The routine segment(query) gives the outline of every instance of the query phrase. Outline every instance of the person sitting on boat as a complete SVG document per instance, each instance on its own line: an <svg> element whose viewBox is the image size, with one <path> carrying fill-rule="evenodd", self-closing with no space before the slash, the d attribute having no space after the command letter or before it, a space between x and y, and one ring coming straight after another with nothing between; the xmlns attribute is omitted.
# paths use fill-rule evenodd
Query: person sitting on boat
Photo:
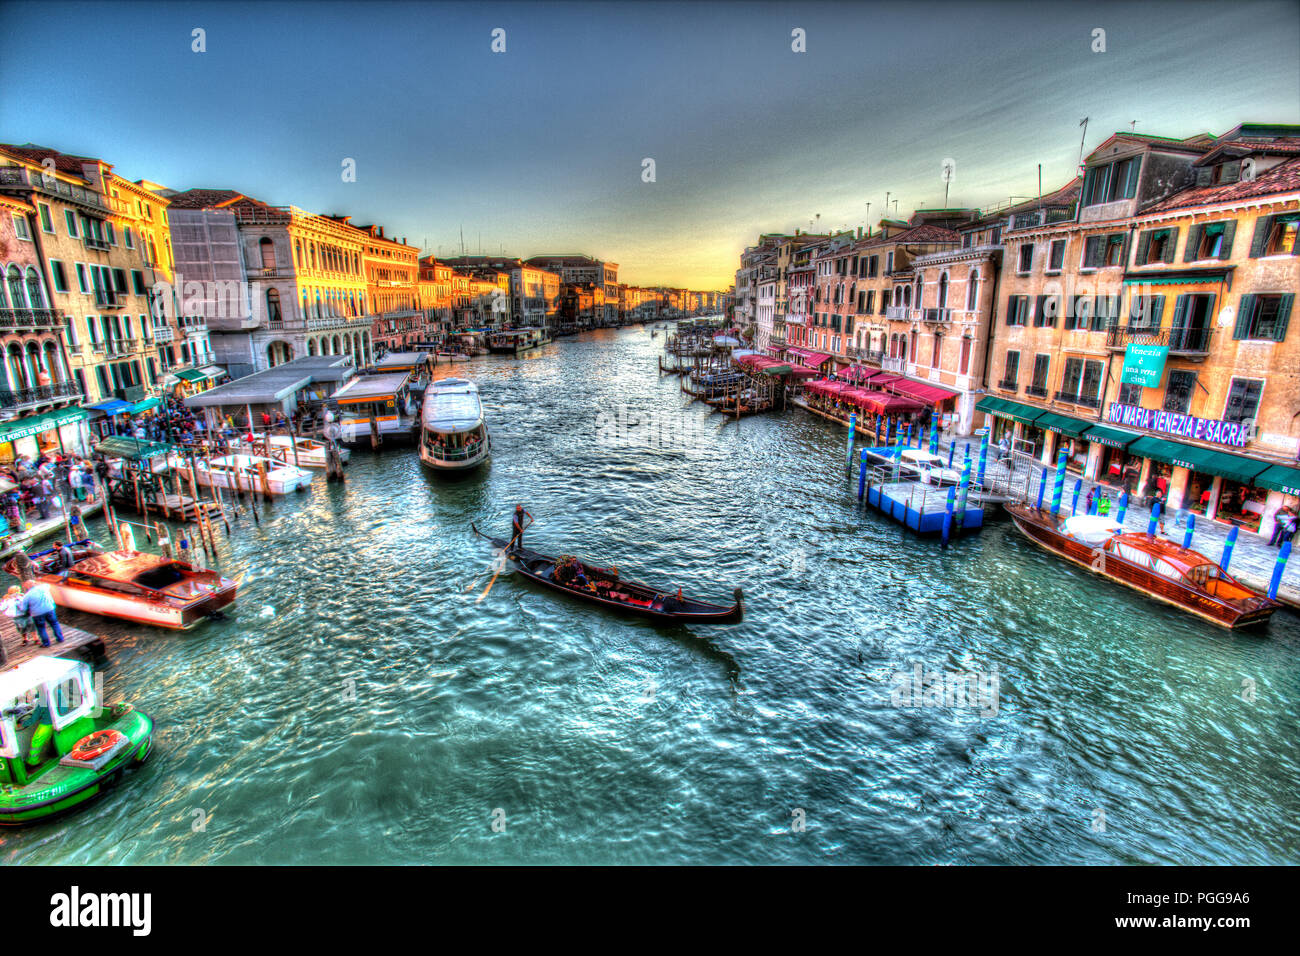
<svg viewBox="0 0 1300 956"><path fill-rule="evenodd" d="M69 575L76 563L76 558L71 547L65 547L61 541L55 541L54 546L54 559L51 570L57 571L62 582L66 584Z"/></svg>

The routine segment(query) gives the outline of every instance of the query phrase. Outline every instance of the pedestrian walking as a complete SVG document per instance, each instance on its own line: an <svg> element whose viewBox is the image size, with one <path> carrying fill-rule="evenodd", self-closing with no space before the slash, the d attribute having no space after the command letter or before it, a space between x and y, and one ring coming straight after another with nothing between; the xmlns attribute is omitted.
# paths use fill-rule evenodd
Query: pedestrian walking
<svg viewBox="0 0 1300 956"><path fill-rule="evenodd" d="M58 643L64 642L64 636L57 616L55 603L49 585L26 580L23 585L24 593L22 608L31 619L40 638L41 646L47 648L51 646L47 629L52 632Z"/></svg>
<svg viewBox="0 0 1300 956"><path fill-rule="evenodd" d="M1297 512L1289 506L1284 506L1275 514L1273 531L1268 544L1280 547L1284 543L1292 539L1297 529Z"/></svg>
<svg viewBox="0 0 1300 956"><path fill-rule="evenodd" d="M0 603L0 611L13 622L15 630L19 637L21 645L26 645L35 642L36 634L34 623L23 607L23 596L20 586L14 585L9 588L4 598ZM0 657L0 662L7 662L7 653ZM4 644L0 640L0 650Z"/></svg>

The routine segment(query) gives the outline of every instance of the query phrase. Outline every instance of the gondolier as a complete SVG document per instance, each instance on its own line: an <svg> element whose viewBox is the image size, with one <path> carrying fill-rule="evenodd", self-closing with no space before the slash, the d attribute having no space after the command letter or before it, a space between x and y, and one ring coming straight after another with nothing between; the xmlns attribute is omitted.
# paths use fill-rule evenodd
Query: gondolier
<svg viewBox="0 0 1300 956"><path fill-rule="evenodd" d="M517 504L512 521L512 531L511 550L516 551L522 549L524 545L524 531L526 526L525 517L528 523L532 522L533 516L525 510L521 504Z"/></svg>

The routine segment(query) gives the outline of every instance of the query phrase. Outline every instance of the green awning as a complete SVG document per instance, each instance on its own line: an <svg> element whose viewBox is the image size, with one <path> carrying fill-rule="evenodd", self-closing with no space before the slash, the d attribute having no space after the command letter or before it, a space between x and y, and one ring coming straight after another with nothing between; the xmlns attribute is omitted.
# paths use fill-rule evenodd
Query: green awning
<svg viewBox="0 0 1300 956"><path fill-rule="evenodd" d="M108 456L122 458L134 461L167 455L174 450L174 446L164 443L155 442L124 436L111 436L96 443L94 449Z"/></svg>
<svg viewBox="0 0 1300 956"><path fill-rule="evenodd" d="M150 410L160 405L160 399L157 397L152 397L133 404L129 410L130 413L134 415Z"/></svg>
<svg viewBox="0 0 1300 956"><path fill-rule="evenodd" d="M1091 442L1096 442L1111 447L1123 449L1138 438L1143 436L1104 425L1093 425L1083 436Z"/></svg>
<svg viewBox="0 0 1300 956"><path fill-rule="evenodd" d="M772 376L778 376L792 374L792 366L786 365L768 367L760 370L763 373Z"/></svg>
<svg viewBox="0 0 1300 956"><path fill-rule="evenodd" d="M10 442L46 432L59 427L88 419L90 414L81 408L65 408L0 424L0 442Z"/></svg>
<svg viewBox="0 0 1300 956"><path fill-rule="evenodd" d="M1248 484L1268 467L1266 463L1238 455L1148 436L1143 436L1129 446L1129 453L1205 473L1218 475Z"/></svg>
<svg viewBox="0 0 1300 956"><path fill-rule="evenodd" d="M995 396L985 396L976 403L976 410L989 412L999 417L1010 418L1026 424L1032 424L1045 413L1042 409Z"/></svg>
<svg viewBox="0 0 1300 956"><path fill-rule="evenodd" d="M201 371L194 369L184 369L173 373L178 378L191 383L201 382L205 380L209 377Z"/></svg>
<svg viewBox="0 0 1300 956"><path fill-rule="evenodd" d="M1253 480L1256 486L1279 491L1291 495L1300 495L1300 468L1276 464L1270 466Z"/></svg>
<svg viewBox="0 0 1300 956"><path fill-rule="evenodd" d="M1214 274L1190 275L1164 275L1156 274L1127 277L1123 280L1125 285L1173 285L1196 284L1223 282L1226 278L1226 273L1218 273Z"/></svg>
<svg viewBox="0 0 1300 956"><path fill-rule="evenodd" d="M1036 427L1049 430L1055 431L1068 436L1078 438L1083 436L1088 430L1092 423L1068 416L1052 412L1043 412L1033 423Z"/></svg>

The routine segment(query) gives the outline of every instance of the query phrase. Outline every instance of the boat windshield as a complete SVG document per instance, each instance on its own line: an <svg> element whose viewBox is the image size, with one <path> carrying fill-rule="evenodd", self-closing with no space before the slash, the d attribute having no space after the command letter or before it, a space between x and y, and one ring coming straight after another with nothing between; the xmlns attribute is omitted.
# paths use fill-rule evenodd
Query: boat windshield
<svg viewBox="0 0 1300 956"><path fill-rule="evenodd" d="M160 590L183 580L185 576L184 570L174 563L164 563L137 575L132 579L134 583L142 587L154 590Z"/></svg>

